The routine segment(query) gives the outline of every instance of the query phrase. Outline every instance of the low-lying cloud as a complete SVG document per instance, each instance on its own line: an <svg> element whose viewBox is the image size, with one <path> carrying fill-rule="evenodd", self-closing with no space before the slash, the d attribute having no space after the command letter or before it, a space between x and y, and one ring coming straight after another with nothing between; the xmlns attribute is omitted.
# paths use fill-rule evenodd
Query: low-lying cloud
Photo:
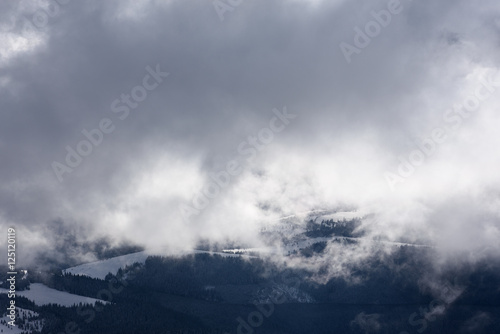
<svg viewBox="0 0 500 334"><path fill-rule="evenodd" d="M351 207L371 213L363 225L368 238L429 244L438 247L445 255L470 250L478 254L484 248L497 255L500 232L500 180L498 176L499 91L498 36L500 29L500 8L495 0L475 4L465 1L401 1L402 11L364 48L347 63L340 44L353 38L356 26L362 27L388 5L387 1L354 2L342 1L253 1L240 4L221 21L211 2L196 1L134 2L113 1L53 2L24 1L1 4L0 119L0 227L17 226L20 256L52 247L44 229L37 228L61 220L71 226L83 227L81 239L112 236L116 242L125 239L150 247L191 248L201 239L215 241L236 240L249 245L260 245L259 228L285 215L316 209ZM284 105L296 118L250 160L246 158L240 169L206 206L187 218L180 208L187 206L213 181L213 174L227 169L228 162L241 155L237 147L261 131ZM112 121L115 128L68 173L54 173L53 162L64 163L69 148L84 151L85 130L96 129L104 118ZM159 66L169 74L155 90L143 90L145 71ZM119 120L111 107L122 94L132 95L126 120ZM60 9L43 24L33 25L33 14L59 4ZM26 262L34 257L21 257Z"/></svg>

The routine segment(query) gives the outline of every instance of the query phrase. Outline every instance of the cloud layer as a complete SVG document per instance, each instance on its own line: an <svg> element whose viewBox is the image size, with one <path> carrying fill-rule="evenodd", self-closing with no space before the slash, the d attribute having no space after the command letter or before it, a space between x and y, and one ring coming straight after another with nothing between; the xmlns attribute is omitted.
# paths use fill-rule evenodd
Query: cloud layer
<svg viewBox="0 0 500 334"><path fill-rule="evenodd" d="M108 235L150 246L191 247L200 239L219 241L230 239L259 245L258 229L283 215L320 208L353 207L374 213L364 224L371 237L438 244L445 253L479 249L489 245L497 254L500 234L500 192L498 140L500 91L499 53L500 7L496 1L483 1L480 6L469 1L401 1L388 24L376 21L395 1L245 1L222 12L211 1L90 1L8 2L0 4L0 106L0 227L17 226L26 261L37 248L49 247L45 226L58 219L80 228L82 239ZM228 162L235 161L239 167L226 185L215 188L214 176L227 171ZM72 167L65 161L69 151L91 152ZM357 48L348 61L341 48L342 42ZM295 117L287 122L272 119L285 109ZM95 145L81 132L99 130ZM150 71L169 72L159 82ZM66 166L59 179L53 162ZM194 208L192 216L181 213L185 206ZM102 120L106 123L110 133L103 133ZM193 203L203 197L209 204Z"/></svg>

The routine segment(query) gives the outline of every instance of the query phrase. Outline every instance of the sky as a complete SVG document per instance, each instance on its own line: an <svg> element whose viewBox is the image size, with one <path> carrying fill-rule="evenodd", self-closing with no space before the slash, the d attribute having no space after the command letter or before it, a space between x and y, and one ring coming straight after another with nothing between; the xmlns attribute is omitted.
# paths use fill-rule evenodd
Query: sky
<svg viewBox="0 0 500 334"><path fill-rule="evenodd" d="M479 4L464 0L338 1L305 0L135 1L20 1L0 2L0 230L16 227L19 258L28 263L38 251L52 248L59 238L53 226L62 223L82 241L109 235L116 243L125 240L149 247L192 248L200 239L218 242L233 240L250 245L260 245L259 228L274 224L279 217L315 209L357 209L370 214L363 224L368 237L437 245L444 255L485 250L500 256L500 185L499 116L500 96L500 6L496 0L484 0Z"/></svg>

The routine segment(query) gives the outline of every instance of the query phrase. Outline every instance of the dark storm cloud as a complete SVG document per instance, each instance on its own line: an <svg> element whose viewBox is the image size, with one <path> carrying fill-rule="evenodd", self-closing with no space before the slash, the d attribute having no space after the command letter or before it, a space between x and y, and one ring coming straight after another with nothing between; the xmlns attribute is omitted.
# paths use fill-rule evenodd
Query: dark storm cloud
<svg viewBox="0 0 500 334"><path fill-rule="evenodd" d="M356 28L364 29L377 13L388 8L388 2L305 1L245 1L226 14L222 23L211 1L68 1L38 29L27 29L38 11L49 8L41 2L2 3L2 61L0 69L1 104L0 139L0 207L3 225L34 226L59 218L69 223L98 227L99 234L134 235L139 243L190 245L200 237L216 238L254 236L262 219L270 215L346 203L367 207L381 218L370 223L376 233L395 240L415 228L427 231L423 237L435 240L426 227L443 209L436 206L455 202L455 190L466 196L473 186L479 196L471 199L472 206L487 192L487 201L477 209L489 219L480 225L498 236L498 199L487 186L497 190L498 180L493 167L482 174L483 166L497 166L498 158L494 144L499 117L493 112L499 101L496 94L483 103L479 116L464 121L464 127L393 194L383 176L386 171L395 172L399 163L398 156L407 154L434 128L441 125L444 111L464 99L479 82L483 71L497 72L499 9L495 1L486 1L479 6L466 1L400 1L401 10L348 64L339 46L342 42L355 44ZM186 224L179 215L179 205L189 204L207 183L209 173L218 172L230 159L241 157L237 145L267 126L275 109L285 107L298 117L257 155L196 220L196 225ZM85 137L81 130L95 130L103 119L112 120L113 132L103 135L102 142L59 182L53 168L53 161L64 164L68 145L74 150ZM123 121L111 106L117 98L123 108L122 94L130 94L156 66L169 73ZM261 203L271 203L276 212L261 212ZM43 245L43 234L36 239Z"/></svg>

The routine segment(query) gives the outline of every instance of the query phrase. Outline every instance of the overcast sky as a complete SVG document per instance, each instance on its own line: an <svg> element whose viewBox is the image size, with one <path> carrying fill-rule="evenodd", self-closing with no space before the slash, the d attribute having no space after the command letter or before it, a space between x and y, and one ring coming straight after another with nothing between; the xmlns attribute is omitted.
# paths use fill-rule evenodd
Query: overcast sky
<svg viewBox="0 0 500 334"><path fill-rule="evenodd" d="M440 245L446 252L477 249L486 245L496 248L500 237L500 132L500 71L500 6L497 0L485 0L477 3L466 0L336 1L307 0L135 1L58 1L1 1L0 11L0 228L17 227L20 253L27 259L33 250L49 248L55 237L47 229L57 218L76 230L82 240L108 235L149 246L192 247L200 238L218 241L228 238L258 244L258 229L281 216L316 209L356 208L373 214L365 226L372 236Z"/></svg>

